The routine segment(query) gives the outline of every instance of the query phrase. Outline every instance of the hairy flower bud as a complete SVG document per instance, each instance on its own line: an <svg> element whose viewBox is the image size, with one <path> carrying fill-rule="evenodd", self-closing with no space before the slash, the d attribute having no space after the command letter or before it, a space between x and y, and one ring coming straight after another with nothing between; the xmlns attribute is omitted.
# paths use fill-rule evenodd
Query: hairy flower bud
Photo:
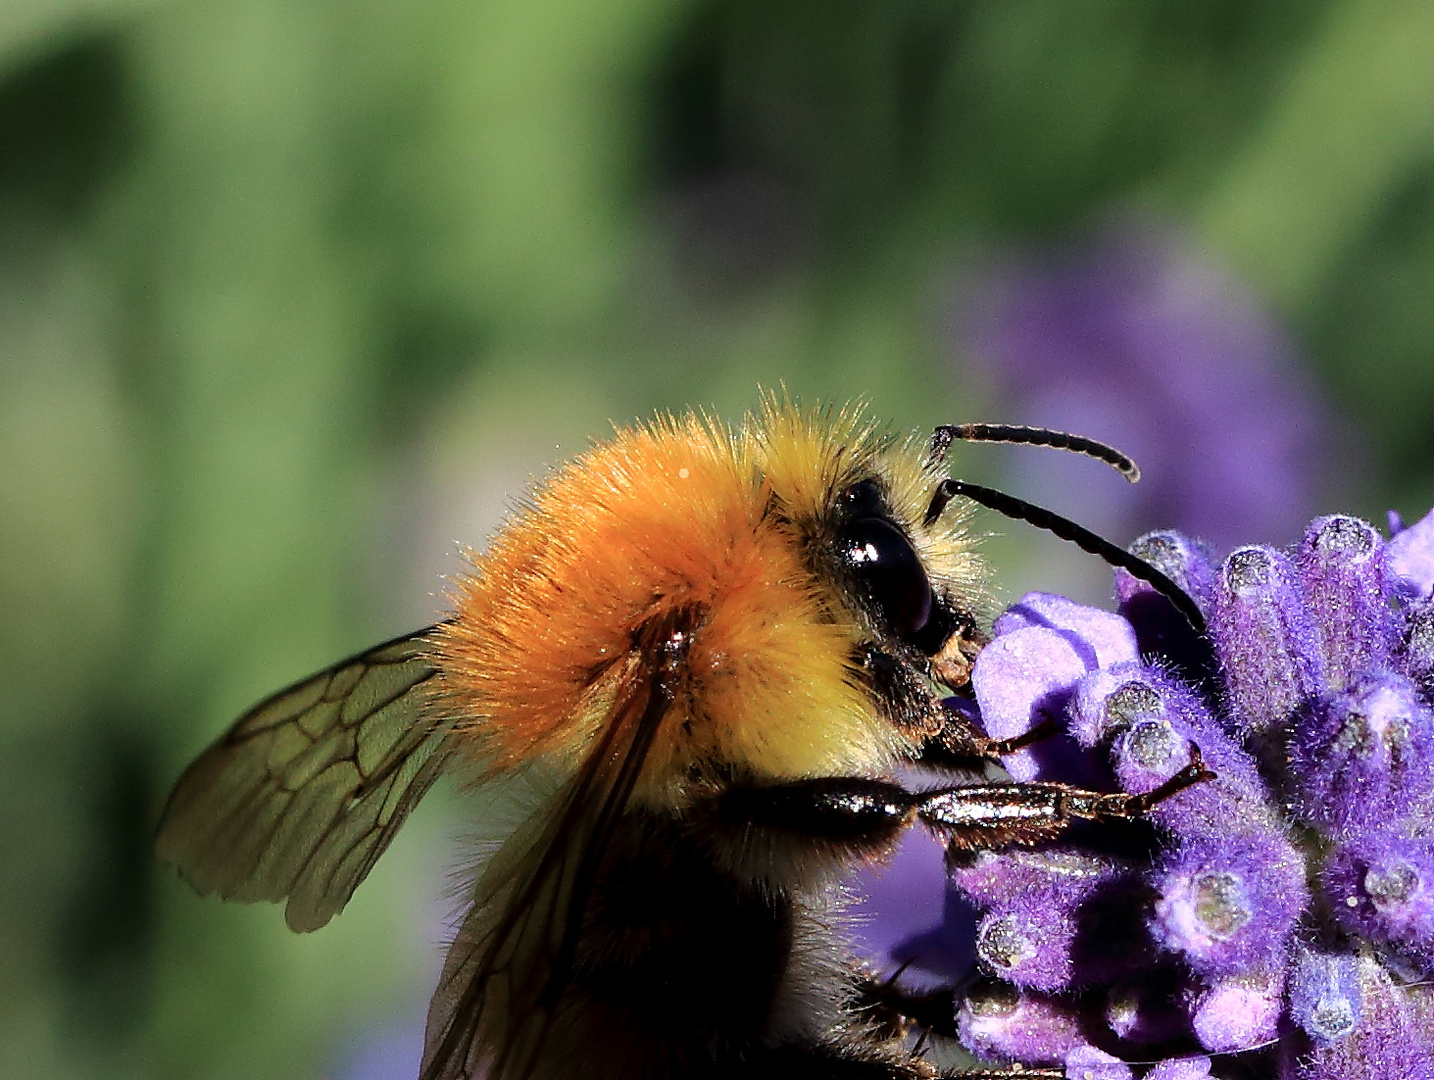
<svg viewBox="0 0 1434 1080"><path fill-rule="evenodd" d="M1384 540L1372 526L1356 517L1332 515L1311 522L1299 553L1299 567L1306 604L1315 615L1314 623L1326 686L1340 691L1364 671L1387 664L1395 636L1394 614L1388 603L1384 580Z"/></svg>
<svg viewBox="0 0 1434 1080"><path fill-rule="evenodd" d="M1154 906L1152 928L1159 943L1181 954L1194 972L1205 974L1233 974L1268 966L1284 953L1285 944L1308 899L1303 860L1284 837L1271 833L1253 832L1247 834L1204 838L1185 844L1168 858L1154 878L1158 896Z"/></svg>
<svg viewBox="0 0 1434 1080"><path fill-rule="evenodd" d="M1298 795L1301 817L1339 833L1356 831L1369 821L1396 822L1403 819L1409 806L1418 806L1434 794L1434 715L1421 699L1416 686L1402 675L1366 675L1341 693L1322 699L1301 713L1289 741L1291 781Z"/></svg>
<svg viewBox="0 0 1434 1080"><path fill-rule="evenodd" d="M1259 733L1278 728L1286 722L1306 699L1322 690L1316 634L1296 586L1297 576L1287 557L1270 548L1242 546L1228 556L1217 575L1211 623L1234 723L1243 731Z"/></svg>
<svg viewBox="0 0 1434 1080"><path fill-rule="evenodd" d="M1409 606L1405 613L1405 621L1396 656L1398 666L1421 690L1427 700L1434 689L1434 598L1425 598Z"/></svg>
<svg viewBox="0 0 1434 1080"><path fill-rule="evenodd" d="M1177 835L1190 837L1225 831L1232 812L1249 821L1259 820L1273 826L1274 812L1253 758L1226 733L1196 692L1158 669L1126 662L1087 675L1075 688L1069 711L1071 731L1086 746L1110 741L1109 757L1121 789L1135 794L1154 790L1189 763L1192 746L1198 747L1207 766L1215 773L1215 780L1188 788L1155 807L1149 817Z"/></svg>
<svg viewBox="0 0 1434 1080"><path fill-rule="evenodd" d="M1284 977L1282 969L1249 972L1215 979L1193 991L1190 997L1190 1009L1193 1029L1202 1046L1211 1052L1229 1053L1265 1044L1276 1038L1284 1001Z"/></svg>
<svg viewBox="0 0 1434 1080"><path fill-rule="evenodd" d="M1314 1041L1311 1052L1296 1063L1296 1080L1373 1080L1377 1078L1428 1080L1434 1076L1434 1055L1427 1028L1428 1020L1416 1000L1402 987L1396 985L1373 958L1357 961L1361 1004L1360 1017L1353 1030L1341 1039L1326 1042Z"/></svg>
<svg viewBox="0 0 1434 1080"><path fill-rule="evenodd" d="M1145 1074L1144 1080L1206 1080L1210 1075L1211 1062L1209 1057L1201 1055L1171 1059L1167 1059L1157 1063Z"/></svg>
<svg viewBox="0 0 1434 1080"><path fill-rule="evenodd" d="M1322 884L1335 918L1350 931L1390 946L1418 965L1426 976L1434 976L1434 842L1425 838L1415 839L1389 836L1371 829L1339 847L1325 869Z"/></svg>
<svg viewBox="0 0 1434 1080"><path fill-rule="evenodd" d="M1356 957L1347 953L1322 953L1300 948L1296 952L1289 979L1289 1016L1317 1045L1342 1040L1353 1031L1361 1018L1362 1000Z"/></svg>
<svg viewBox="0 0 1434 1080"><path fill-rule="evenodd" d="M1007 984L987 981L969 991L957 1012L957 1027L962 1044L982 1058L1011 1059L1038 1064L1062 1061L1067 1053L1085 1044L1083 1018L1070 1003L1040 995L1024 993Z"/></svg>

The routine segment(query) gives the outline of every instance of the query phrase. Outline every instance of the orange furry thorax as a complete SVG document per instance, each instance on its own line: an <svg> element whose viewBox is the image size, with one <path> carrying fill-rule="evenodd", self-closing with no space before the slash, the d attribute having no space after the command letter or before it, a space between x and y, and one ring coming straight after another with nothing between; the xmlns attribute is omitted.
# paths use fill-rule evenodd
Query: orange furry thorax
<svg viewBox="0 0 1434 1080"><path fill-rule="evenodd" d="M647 759L637 795L670 803L709 765L761 779L871 773L888 769L901 738L889 724L881 723L850 669L850 651L858 633L853 615L830 601L793 533L792 514L813 514L828 503L852 455L873 455L879 438L858 413L808 414L770 403L761 420L736 433L695 415L623 430L562 468L524 505L483 554L469 553L475 570L454 583L454 614L438 635L436 650L446 705L472 721L473 757L487 771L505 770L538 758L576 763L605 715L632 648L633 634L648 620L681 607L698 607L706 614L686 656L682 687Z"/></svg>

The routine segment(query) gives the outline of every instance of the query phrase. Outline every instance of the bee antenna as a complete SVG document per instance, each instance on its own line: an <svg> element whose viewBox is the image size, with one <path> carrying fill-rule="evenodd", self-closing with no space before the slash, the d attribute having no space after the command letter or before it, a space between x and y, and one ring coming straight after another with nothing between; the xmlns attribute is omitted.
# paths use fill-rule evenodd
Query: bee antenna
<svg viewBox="0 0 1434 1080"><path fill-rule="evenodd" d="M953 497L961 496L1013 519L1020 520L1047 531L1099 557L1112 566L1125 569L1135 577L1149 584L1170 601L1198 633L1205 634L1206 626L1203 614L1190 596L1170 578L1148 562L1130 553L1070 520L1041 507L997 490L955 479L941 481L934 493L925 518L925 525L934 524Z"/></svg>
<svg viewBox="0 0 1434 1080"><path fill-rule="evenodd" d="M1046 428L1020 425L971 423L956 425L941 425L935 429L928 444L928 460L933 464L943 463L952 441L985 442L1041 446L1085 455L1108 464L1132 483L1138 482L1141 474L1137 463L1128 455L1102 442L1075 434Z"/></svg>

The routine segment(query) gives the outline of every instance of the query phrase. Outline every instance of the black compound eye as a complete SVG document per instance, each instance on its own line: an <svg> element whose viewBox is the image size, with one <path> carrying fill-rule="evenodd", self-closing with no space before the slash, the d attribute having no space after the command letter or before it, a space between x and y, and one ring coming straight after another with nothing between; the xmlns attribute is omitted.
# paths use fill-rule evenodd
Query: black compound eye
<svg viewBox="0 0 1434 1080"><path fill-rule="evenodd" d="M918 556L908 540L897 528L881 518L865 517L851 522L842 528L838 538L838 554L866 599L878 608L891 632L899 638L909 639L918 634L930 619L933 599L929 583Z"/></svg>

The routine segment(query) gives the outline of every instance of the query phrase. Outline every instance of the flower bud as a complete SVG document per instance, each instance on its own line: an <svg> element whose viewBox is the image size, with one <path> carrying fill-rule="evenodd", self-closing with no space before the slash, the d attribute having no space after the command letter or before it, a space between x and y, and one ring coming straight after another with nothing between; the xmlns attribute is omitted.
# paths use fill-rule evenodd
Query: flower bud
<svg viewBox="0 0 1434 1080"><path fill-rule="evenodd" d="M1362 1001L1356 957L1351 954L1329 954L1301 948L1296 951L1289 979L1289 1018L1305 1031L1316 1045L1342 1040L1353 1031L1361 1018Z"/></svg>
<svg viewBox="0 0 1434 1080"><path fill-rule="evenodd" d="M1280 1016L1283 1010L1284 972L1265 970L1218 978L1192 992L1190 1003L1192 1026L1201 1045L1212 1052L1230 1053L1267 1043L1277 1036Z"/></svg>
<svg viewBox="0 0 1434 1080"><path fill-rule="evenodd" d="M1040 626L1022 626L994 638L982 651L973 668L972 683L986 733L996 739L1014 738L1062 715L1071 688L1081 676L1096 666L1094 649L1064 631ZM1058 739L1004 756L1003 764L1015 780L1026 781L1043 774L1041 760L1070 758L1069 739L1062 748Z"/></svg>
<svg viewBox="0 0 1434 1080"><path fill-rule="evenodd" d="M1171 601L1148 583L1135 577L1121 567L1114 572L1118 611L1134 628L1141 655L1159 655L1183 677L1196 682L1204 682L1215 674L1215 662L1209 639L1197 633ZM1202 610L1208 612L1214 584L1214 568L1208 547L1177 532L1167 530L1148 533L1133 542L1128 550L1160 571L1191 597Z"/></svg>
<svg viewBox="0 0 1434 1080"><path fill-rule="evenodd" d="M1335 918L1348 930L1390 946L1419 965L1427 977L1434 974L1434 844L1430 840L1393 837L1371 830L1338 848L1326 867L1323 879L1324 890Z"/></svg>
<svg viewBox="0 0 1434 1080"><path fill-rule="evenodd" d="M1415 1000L1404 987L1396 986L1374 959L1357 960L1361 1003L1360 1018L1353 1030L1344 1038L1327 1042L1313 1041L1311 1053L1300 1060L1296 1073L1298 1080L1367 1080L1371 1078L1434 1078L1434 1054L1426 1027L1427 1022Z"/></svg>
<svg viewBox="0 0 1434 1080"><path fill-rule="evenodd" d="M1387 664L1394 637L1394 616L1385 591L1383 558L1385 542L1374 527L1356 517L1333 515L1316 519L1308 528L1298 557L1305 603L1313 618L1326 686L1340 691L1365 670Z"/></svg>
<svg viewBox="0 0 1434 1080"><path fill-rule="evenodd" d="M1413 603L1406 609L1404 626L1397 654L1398 667L1428 696L1434 688L1434 598L1427 598Z"/></svg>
<svg viewBox="0 0 1434 1080"><path fill-rule="evenodd" d="M1206 765L1217 779L1190 787L1152 808L1150 818L1177 835L1192 837L1227 831L1230 818L1272 824L1276 819L1271 796L1251 756L1230 737L1196 693L1158 669L1127 662L1089 674L1077 684L1068 710L1072 733L1085 745L1110 740L1110 759L1121 789L1135 794L1154 790L1189 763L1193 745L1199 748Z"/></svg>
<svg viewBox="0 0 1434 1080"><path fill-rule="evenodd" d="M1113 873L1097 876L1051 880L1040 887L1023 891L990 910L982 919L977 930L976 953L986 970L1022 988L1052 992L1108 981L1120 970L1139 966L1150 954L1150 944L1143 931L1140 918L1142 899L1131 880Z"/></svg>
<svg viewBox="0 0 1434 1080"><path fill-rule="evenodd" d="M1285 556L1267 547L1241 547L1230 554L1217 575L1211 625L1222 667L1233 723L1244 732L1267 732L1282 726L1304 701L1322 690L1317 639L1297 587L1295 570Z"/></svg>
<svg viewBox="0 0 1434 1080"><path fill-rule="evenodd" d="M1065 1057L1065 1072L1067 1080L1131 1080L1133 1073L1130 1067L1119 1059L1093 1046L1083 1045L1070 1051Z"/></svg>
<svg viewBox="0 0 1434 1080"><path fill-rule="evenodd" d="M1160 944L1183 955L1193 972L1211 975L1234 974L1275 964L1283 954L1286 941L1308 899L1302 859L1283 835L1253 832L1242 835L1204 838L1186 843L1167 859L1154 878L1158 896L1154 906L1152 931Z"/></svg>
<svg viewBox="0 0 1434 1080"><path fill-rule="evenodd" d="M1402 675L1366 675L1343 692L1318 700L1300 714L1288 743L1291 782L1296 791L1301 815L1308 821L1341 833L1357 830L1370 821L1399 822L1409 806L1418 806L1434 794L1434 716L1422 701L1415 686Z"/></svg>
<svg viewBox="0 0 1434 1080"><path fill-rule="evenodd" d="M1012 1059L1034 1064L1061 1062L1067 1053L1084 1044L1083 1018L1070 1003L1038 995L1024 993L1007 984L989 981L972 988L957 1011L958 1034L963 1046L981 1058Z"/></svg>

